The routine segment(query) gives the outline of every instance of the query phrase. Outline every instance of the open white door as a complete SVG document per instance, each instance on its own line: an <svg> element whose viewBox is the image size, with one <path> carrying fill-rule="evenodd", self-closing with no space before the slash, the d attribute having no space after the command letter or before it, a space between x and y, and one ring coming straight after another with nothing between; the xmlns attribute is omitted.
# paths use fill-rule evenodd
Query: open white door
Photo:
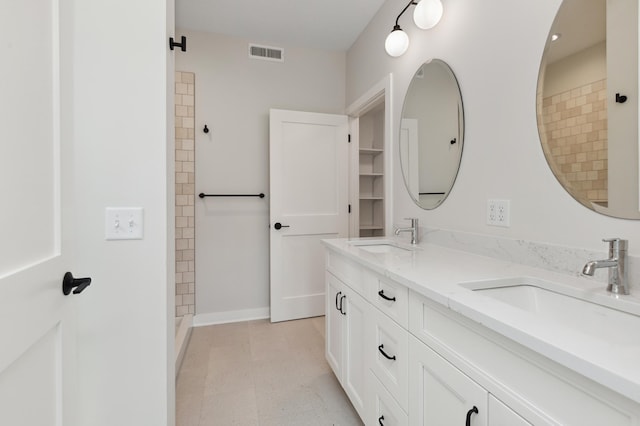
<svg viewBox="0 0 640 426"><path fill-rule="evenodd" d="M61 134L61 117L66 117L60 98L61 71L59 22L63 12L56 0L21 0L2 3L0 11L0 38L3 42L3 65L0 69L0 139L0 196L2 200L0 242L0 346L0 425L75 426L73 395L75 379L75 320L72 305L82 294L63 296L62 281L70 263L66 234L69 230L65 218L71 202L65 189L69 167Z"/></svg>
<svg viewBox="0 0 640 426"><path fill-rule="evenodd" d="M324 315L324 251L320 239L346 237L348 233L348 130L346 116L279 110L270 110L270 224L271 228L270 249L271 322Z"/></svg>

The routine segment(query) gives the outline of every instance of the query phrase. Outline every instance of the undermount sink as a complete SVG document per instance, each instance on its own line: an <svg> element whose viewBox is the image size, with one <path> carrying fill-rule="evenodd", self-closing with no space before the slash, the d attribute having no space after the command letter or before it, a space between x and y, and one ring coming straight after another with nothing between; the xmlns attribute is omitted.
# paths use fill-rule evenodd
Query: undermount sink
<svg viewBox="0 0 640 426"><path fill-rule="evenodd" d="M382 239L375 239L373 240L359 240L349 241L349 245L356 246L365 251L373 253L396 253L394 254L406 253L415 250L415 248L408 246L402 245L399 243L392 240Z"/></svg>
<svg viewBox="0 0 640 426"><path fill-rule="evenodd" d="M565 327L599 339L603 339L612 343L624 345L640 345L640 334L633 332L640 327L640 316L624 310L622 306L608 306L578 297L574 295L563 294L560 286L556 286L552 283L527 277L460 284L478 294L506 304L545 320L553 322L557 327ZM610 298L608 304L615 305L617 301Z"/></svg>

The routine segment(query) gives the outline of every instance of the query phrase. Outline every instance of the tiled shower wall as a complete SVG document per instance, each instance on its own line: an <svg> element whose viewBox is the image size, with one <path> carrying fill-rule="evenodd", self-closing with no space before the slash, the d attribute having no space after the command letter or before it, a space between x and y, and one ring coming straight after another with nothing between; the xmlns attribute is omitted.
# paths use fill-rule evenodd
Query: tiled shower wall
<svg viewBox="0 0 640 426"><path fill-rule="evenodd" d="M606 94L606 80L601 80L543 99L543 117L546 135L543 139L543 148L549 159L549 153L553 159L550 164L556 175L564 178L563 184L573 188L571 192L583 201L606 201L608 197L607 185L608 173L608 154Z"/></svg>
<svg viewBox="0 0 640 426"><path fill-rule="evenodd" d="M175 204L176 230L175 234L176 254L176 294L175 301L177 317L195 313L195 217L194 213L195 193L195 164L194 109L195 77L194 73L184 72L176 72L175 81L175 175L176 189Z"/></svg>

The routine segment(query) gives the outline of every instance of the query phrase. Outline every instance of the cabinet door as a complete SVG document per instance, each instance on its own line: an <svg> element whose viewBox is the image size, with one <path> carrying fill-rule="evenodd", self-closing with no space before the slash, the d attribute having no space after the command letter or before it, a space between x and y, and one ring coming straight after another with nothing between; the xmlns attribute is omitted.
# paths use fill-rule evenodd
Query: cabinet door
<svg viewBox="0 0 640 426"><path fill-rule="evenodd" d="M364 349L368 340L367 324L368 320L368 303L363 298L345 285L343 291L346 297L343 299L344 325L343 331L344 335L343 342L345 346L343 362L343 386L352 403L363 419L365 415L366 385L368 366L365 360Z"/></svg>
<svg viewBox="0 0 640 426"><path fill-rule="evenodd" d="M424 344L410 335L410 364L409 383L410 387L409 416L411 425L456 425L487 426L487 403L488 393L481 387ZM470 421L466 423L468 417Z"/></svg>
<svg viewBox="0 0 640 426"><path fill-rule="evenodd" d="M508 407L491 395L489 395L488 403L489 417L489 426L531 426L531 424L521 417Z"/></svg>
<svg viewBox="0 0 640 426"><path fill-rule="evenodd" d="M327 272L326 275L326 282L325 333L326 339L325 356L327 361L333 370L338 380L342 381L343 337L343 315L339 308L344 299L343 289L344 285L334 276Z"/></svg>

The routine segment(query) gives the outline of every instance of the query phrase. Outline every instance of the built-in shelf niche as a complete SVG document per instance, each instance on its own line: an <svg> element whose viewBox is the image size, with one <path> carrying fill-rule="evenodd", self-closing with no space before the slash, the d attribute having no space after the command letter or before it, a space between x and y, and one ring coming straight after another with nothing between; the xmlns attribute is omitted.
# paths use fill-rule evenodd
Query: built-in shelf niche
<svg viewBox="0 0 640 426"><path fill-rule="evenodd" d="M359 117L358 123L359 127L358 154L358 184L359 224L358 228L360 237L375 236L384 236L385 228L385 204L384 181L385 172L384 167L385 158L384 147L384 104L381 104L365 114Z"/></svg>

